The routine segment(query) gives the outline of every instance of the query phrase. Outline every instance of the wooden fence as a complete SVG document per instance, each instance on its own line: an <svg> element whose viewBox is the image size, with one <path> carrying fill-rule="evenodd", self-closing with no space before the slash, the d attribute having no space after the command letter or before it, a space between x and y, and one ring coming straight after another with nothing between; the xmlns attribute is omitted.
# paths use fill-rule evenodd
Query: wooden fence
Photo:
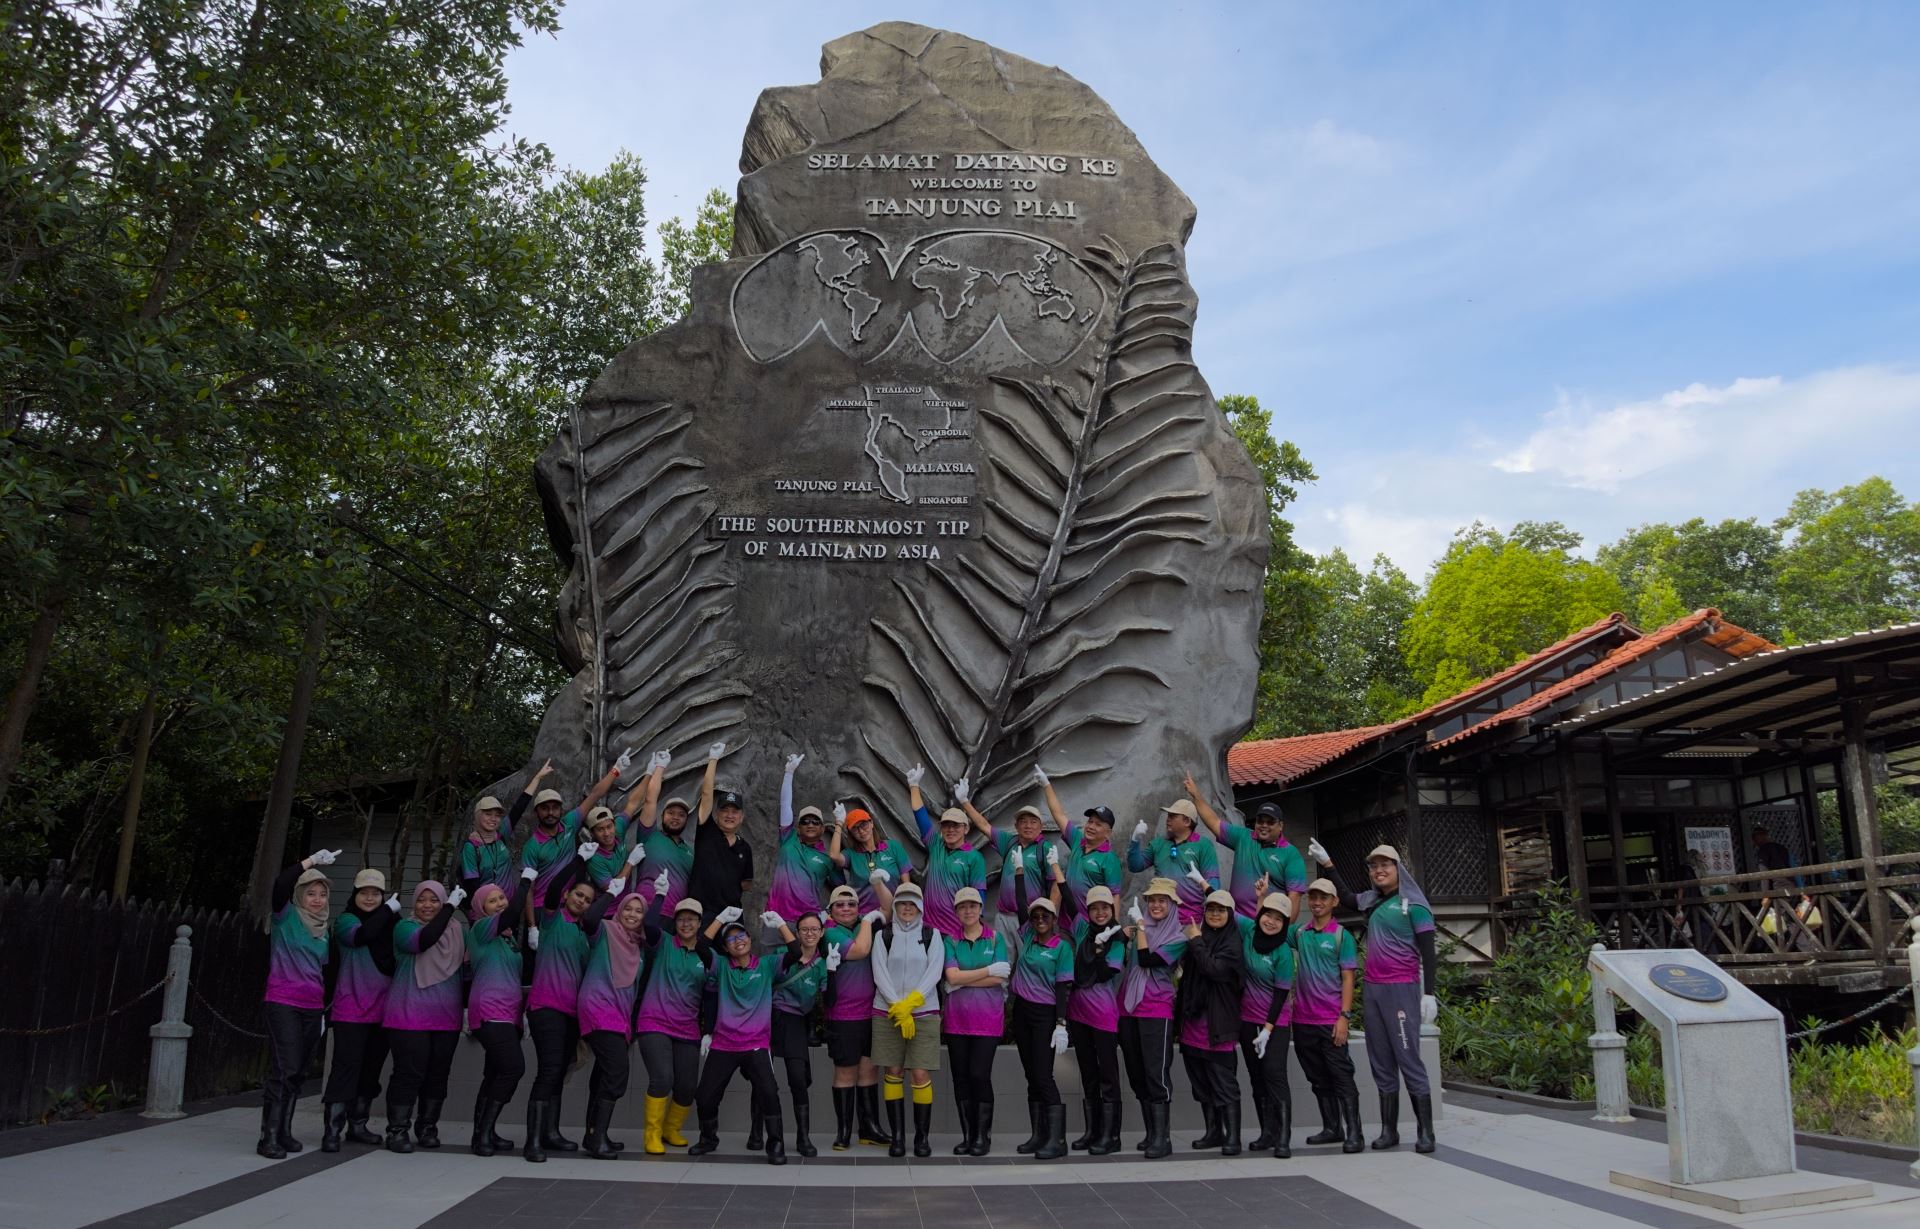
<svg viewBox="0 0 1920 1229"><path fill-rule="evenodd" d="M186 1095L189 1100L235 1092L258 1083L264 1069L262 989L267 961L267 936L245 914L130 901L113 903L107 893L17 880L0 888L0 1087L0 1125L34 1121L50 1113L68 1092L83 1097L104 1086L115 1108L123 1101L137 1102L147 1075L150 1025L159 1020L170 946L180 925L190 926L193 951L187 1017L194 1030L188 1053Z"/></svg>

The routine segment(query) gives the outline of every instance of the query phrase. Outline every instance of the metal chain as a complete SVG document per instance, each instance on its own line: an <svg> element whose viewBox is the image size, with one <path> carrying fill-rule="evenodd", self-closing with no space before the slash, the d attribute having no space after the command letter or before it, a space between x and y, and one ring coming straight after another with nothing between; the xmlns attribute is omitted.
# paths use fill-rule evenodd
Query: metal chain
<svg viewBox="0 0 1920 1229"><path fill-rule="evenodd" d="M89 1019L62 1025L30 1029L0 1028L0 1036L35 1037L55 1035L90 1027L125 1012L164 988L171 980L173 974L169 973L153 986L131 1000Z"/></svg>
<svg viewBox="0 0 1920 1229"><path fill-rule="evenodd" d="M203 996L196 986L190 983L189 988L195 1001L220 1023L232 1031L253 1039L267 1040L266 1034L241 1027L226 1017Z"/></svg>
<svg viewBox="0 0 1920 1229"><path fill-rule="evenodd" d="M1822 1023L1806 1029L1786 1034L1787 1040L1816 1036L1854 1022L1879 1010L1912 993L1912 986L1903 986L1894 990L1877 1002L1846 1017L1829 1023Z"/></svg>

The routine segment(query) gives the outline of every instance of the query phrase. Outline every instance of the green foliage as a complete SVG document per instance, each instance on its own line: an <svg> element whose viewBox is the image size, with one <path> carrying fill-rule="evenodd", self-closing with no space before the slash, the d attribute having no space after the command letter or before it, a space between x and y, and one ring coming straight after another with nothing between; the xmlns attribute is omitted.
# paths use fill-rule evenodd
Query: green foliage
<svg viewBox="0 0 1920 1229"><path fill-rule="evenodd" d="M1614 576L1627 595L1626 613L1641 628L1656 628L1703 607L1717 607L1726 619L1747 630L1774 640L1780 635L1779 599L1774 573L1781 551L1780 531L1753 519L1724 520L1714 525L1696 517L1679 525L1642 524L1596 552L1596 562Z"/></svg>
<svg viewBox="0 0 1920 1229"><path fill-rule="evenodd" d="M1776 566L1783 635L1789 643L1802 643L1912 620L1920 613L1920 507L1909 506L1885 479L1874 477L1834 492L1801 491L1775 526L1788 540Z"/></svg>
<svg viewBox="0 0 1920 1229"><path fill-rule="evenodd" d="M733 244L733 200L725 191L717 188L710 190L697 209L692 224L677 218L670 219L660 226L663 279L656 309L663 322L671 322L685 315L689 307L692 272L700 265L729 258Z"/></svg>
<svg viewBox="0 0 1920 1229"><path fill-rule="evenodd" d="M1283 515L1303 485L1318 479L1310 464L1292 443L1274 439L1271 414L1252 396L1231 394L1220 397L1217 403L1261 475L1268 503L1270 547L1263 597L1264 602L1259 641L1261 664L1252 737L1266 737L1279 730L1288 684L1302 674L1310 661L1306 646L1316 606L1311 556L1295 543L1292 523Z"/></svg>
<svg viewBox="0 0 1920 1229"><path fill-rule="evenodd" d="M1877 786L1875 792L1876 808L1882 852L1886 855L1920 853L1920 794L1916 794L1911 786L1890 782ZM1846 849L1840 800L1837 792L1827 791L1819 795L1818 835L1825 860L1840 860Z"/></svg>
<svg viewBox="0 0 1920 1229"><path fill-rule="evenodd" d="M1796 1128L1911 1145L1915 1128L1915 1107L1912 1077L1905 1053L1920 1043L1914 1028L1893 1036L1876 1026L1855 1044L1808 1039L1795 1048L1789 1058ZM1818 1022L1807 1019L1801 1027L1813 1027Z"/></svg>

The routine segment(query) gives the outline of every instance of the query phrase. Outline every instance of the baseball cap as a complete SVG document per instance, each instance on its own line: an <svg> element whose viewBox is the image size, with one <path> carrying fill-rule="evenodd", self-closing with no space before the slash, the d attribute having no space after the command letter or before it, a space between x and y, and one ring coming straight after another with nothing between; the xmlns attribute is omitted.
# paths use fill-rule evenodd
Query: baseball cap
<svg viewBox="0 0 1920 1229"><path fill-rule="evenodd" d="M1235 909L1235 902L1231 893L1222 889L1216 889L1208 894L1205 898L1204 903L1206 907L1219 907L1231 910Z"/></svg>
<svg viewBox="0 0 1920 1229"><path fill-rule="evenodd" d="M1319 893L1338 898L1338 890L1332 882L1325 878L1317 878L1308 885L1307 894Z"/></svg>
<svg viewBox="0 0 1920 1229"><path fill-rule="evenodd" d="M796 818L796 822L803 822L809 819L819 822L824 822L823 812L816 806L808 805L799 811Z"/></svg>
<svg viewBox="0 0 1920 1229"><path fill-rule="evenodd" d="M1112 890L1102 884L1089 889L1085 898L1085 904L1089 906L1099 903L1111 905L1115 904L1115 900Z"/></svg>
<svg viewBox="0 0 1920 1229"><path fill-rule="evenodd" d="M1370 861L1375 858L1386 858L1398 863L1402 860L1395 848L1388 844L1382 844L1369 851L1365 860Z"/></svg>
<svg viewBox="0 0 1920 1229"><path fill-rule="evenodd" d="M684 897L674 906L674 912L693 912L697 916L704 917L704 910L700 901L691 897Z"/></svg>
<svg viewBox="0 0 1920 1229"><path fill-rule="evenodd" d="M964 827L970 822L965 812L958 808L948 808L941 813L938 821L941 825L956 824Z"/></svg>
<svg viewBox="0 0 1920 1229"><path fill-rule="evenodd" d="M604 806L597 806L590 811L586 822L589 828L604 821L614 820L615 816L612 810Z"/></svg>
<svg viewBox="0 0 1920 1229"><path fill-rule="evenodd" d="M1287 918L1292 918L1292 905L1289 897L1283 893L1271 893L1260 902L1260 910L1272 910Z"/></svg>
<svg viewBox="0 0 1920 1229"><path fill-rule="evenodd" d="M371 887L384 891L387 887L385 876L381 870L373 868L366 868L357 872L353 881L354 890Z"/></svg>
<svg viewBox="0 0 1920 1229"><path fill-rule="evenodd" d="M1197 820L1198 814L1196 807L1189 799L1182 798L1176 800L1162 808L1163 813L1179 815L1191 820Z"/></svg>
<svg viewBox="0 0 1920 1229"><path fill-rule="evenodd" d="M849 828L863 823L868 824L873 823L873 816L863 808L853 808L847 812L846 823Z"/></svg>
<svg viewBox="0 0 1920 1229"><path fill-rule="evenodd" d="M969 886L960 889L955 893L952 902L956 906L965 903L983 904L983 900L979 890Z"/></svg>
<svg viewBox="0 0 1920 1229"><path fill-rule="evenodd" d="M496 796L488 795L479 799L476 803L474 809L476 813L492 810L505 810L503 805Z"/></svg>
<svg viewBox="0 0 1920 1229"><path fill-rule="evenodd" d="M693 809L689 802L677 795L666 799L662 804L662 811L676 807L680 808L684 812L690 813Z"/></svg>
<svg viewBox="0 0 1920 1229"><path fill-rule="evenodd" d="M1050 897L1043 896L1035 899L1029 903L1028 908L1029 915L1034 909L1043 909L1056 915L1058 914L1058 908Z"/></svg>
<svg viewBox="0 0 1920 1229"><path fill-rule="evenodd" d="M541 790L536 796L533 805L538 806L549 802L564 803L563 796L556 790L549 788Z"/></svg>
<svg viewBox="0 0 1920 1229"><path fill-rule="evenodd" d="M1083 814L1085 818L1097 819L1111 827L1116 824L1114 813L1108 806L1097 806L1087 809Z"/></svg>
<svg viewBox="0 0 1920 1229"><path fill-rule="evenodd" d="M916 903L920 903L924 898L924 894L917 884L909 882L902 884L891 893L896 901L903 899L910 899Z"/></svg>
<svg viewBox="0 0 1920 1229"><path fill-rule="evenodd" d="M1016 821L1029 815L1044 822L1045 816L1038 807L1031 805L1023 805L1016 812L1015 817Z"/></svg>
<svg viewBox="0 0 1920 1229"><path fill-rule="evenodd" d="M733 790L724 790L716 793L714 803L716 810L730 807L743 810L743 801L740 793Z"/></svg>
<svg viewBox="0 0 1920 1229"><path fill-rule="evenodd" d="M829 904L837 903L844 900L857 905L859 900L858 893L852 888L845 885L834 887L829 897Z"/></svg>
<svg viewBox="0 0 1920 1229"><path fill-rule="evenodd" d="M1256 810L1253 817L1256 822L1263 820L1270 820L1276 822L1284 822L1284 817L1280 807L1276 804L1269 802L1261 804Z"/></svg>

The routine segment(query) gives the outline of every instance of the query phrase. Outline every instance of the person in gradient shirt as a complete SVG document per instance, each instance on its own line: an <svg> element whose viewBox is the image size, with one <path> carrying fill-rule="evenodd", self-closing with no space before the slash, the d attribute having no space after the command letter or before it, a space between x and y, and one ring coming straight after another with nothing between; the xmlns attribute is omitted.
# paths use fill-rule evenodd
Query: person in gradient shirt
<svg viewBox="0 0 1920 1229"><path fill-rule="evenodd" d="M556 882L564 879L570 882L575 874L574 859L580 840L578 835L582 817L596 808L621 775L616 766L594 784L578 806L570 810L564 809L562 795L553 789L543 789L533 797L534 827L521 849L522 864L536 868L537 876L529 896L526 934L529 948L537 948L539 943L538 926L545 924L545 918L540 916ZM553 771L550 759L535 776L542 780Z"/></svg>
<svg viewBox="0 0 1920 1229"><path fill-rule="evenodd" d="M652 924L647 933L650 967L634 1024L639 1051L648 1077L642 1145L648 1154L661 1155L667 1147L687 1147L681 1128L695 1100L701 1054L701 1002L713 957L701 931L704 910L701 901L683 895L671 904L671 934L663 934L660 922L668 906L664 904L673 881L669 869L661 869L654 881L654 897L651 909Z"/></svg>
<svg viewBox="0 0 1920 1229"><path fill-rule="evenodd" d="M684 798L669 797L663 806L657 805L665 771L671 764L671 752L663 750L654 753L651 759L641 808L635 814L635 822L639 830L638 845L645 859L636 873L638 877L653 880L658 888L658 877L663 873L667 877L664 890L655 890L664 916L671 916L679 903L689 892L694 860L693 846L685 829L693 808Z"/></svg>
<svg viewBox="0 0 1920 1229"><path fill-rule="evenodd" d="M1192 1091L1203 1112L1206 1132L1190 1145L1196 1149L1219 1148L1223 1157L1240 1154L1242 1105L1237 1080L1236 1048L1239 1036L1244 978L1241 941L1232 894L1220 889L1205 899L1202 924L1185 926L1188 943L1181 964L1174 1011L1179 1021L1179 1040Z"/></svg>
<svg viewBox="0 0 1920 1229"><path fill-rule="evenodd" d="M524 914L525 897L537 873L531 866L522 868L511 897L496 883L483 883L473 896L470 907L473 920L466 933L467 960L472 972L467 1005L468 1030L482 1046L485 1057L482 1079L476 1095L470 1152L486 1158L515 1147L514 1142L497 1135L498 1116L509 1104L525 1071L520 1024L522 1015L521 956L511 937Z"/></svg>
<svg viewBox="0 0 1920 1229"><path fill-rule="evenodd" d="M1306 896L1310 919L1293 929L1291 936L1295 962L1294 991L1290 1002L1291 1028L1296 1052L1318 1102L1323 1122L1323 1129L1303 1142L1310 1146L1341 1142L1343 1152L1354 1153L1363 1149L1358 1096L1347 1042L1357 956L1353 937L1332 917L1339 893L1333 882L1321 877L1309 883Z"/></svg>
<svg viewBox="0 0 1920 1229"><path fill-rule="evenodd" d="M1293 950L1288 940L1291 903L1286 895L1276 892L1265 897L1256 920L1236 918L1243 942L1242 955L1245 977L1242 1001L1240 1040L1255 1098L1262 1133L1248 1145L1252 1152L1270 1148L1278 1159L1290 1158L1291 1102L1286 1060L1290 1037L1287 1004L1294 978Z"/></svg>
<svg viewBox="0 0 1920 1229"><path fill-rule="evenodd" d="M805 757L798 753L787 756L779 797L779 843L768 899L768 909L790 919L821 912L832 884L834 864L824 837L824 815L818 807L806 806L796 817L793 808L794 776Z"/></svg>
<svg viewBox="0 0 1920 1229"><path fill-rule="evenodd" d="M447 1094L448 1076L456 1050L461 1021L461 969L465 959L465 944L457 913L466 896L458 887L450 893L438 881L427 880L415 887L412 916L399 921L393 929L395 972L386 1001L384 1021L395 1066L388 1088L386 1146L396 1153L412 1153L415 1143L407 1137L410 1117L419 1147L437 1149L440 1145L437 1124Z"/></svg>
<svg viewBox="0 0 1920 1229"><path fill-rule="evenodd" d="M1067 862L1064 879L1066 894L1062 902L1063 916L1070 919L1080 916L1088 892L1095 886L1104 886L1117 893L1123 885L1125 873L1119 858L1113 853L1110 842L1115 820L1113 812L1105 806L1087 808L1080 822L1070 821L1043 768L1035 765L1034 780L1042 789L1048 808L1067 845ZM1054 857L1054 849L1049 846L1049 858Z"/></svg>
<svg viewBox="0 0 1920 1229"><path fill-rule="evenodd" d="M1099 885L1088 890L1082 917L1073 923L1071 935L1074 948L1074 983L1067 1010L1069 1039L1080 1071L1086 1132L1071 1144L1072 1150L1085 1150L1091 1155L1108 1155L1118 1150L1121 1119L1118 1046L1120 979L1126 964L1126 943L1118 940L1123 930L1116 922L1115 897L1110 889Z"/></svg>
<svg viewBox="0 0 1920 1229"><path fill-rule="evenodd" d="M963 777L952 785L954 797L979 833L982 845L995 851L1001 859L1000 886L996 905L999 916L1013 929L1022 924L1021 889L1029 901L1052 893L1056 907L1061 903L1051 870L1059 865L1057 851L1042 848L1044 820L1040 809L1025 804L1016 811L1013 831L998 830L971 802L969 781ZM1016 848L1020 852L1017 861L1013 857Z"/></svg>
<svg viewBox="0 0 1920 1229"><path fill-rule="evenodd" d="M1120 1045L1131 1087L1141 1106L1147 1134L1139 1150L1152 1160L1171 1153L1169 1125L1175 971L1186 949L1187 938L1175 915L1179 891L1171 880L1155 877L1146 887L1144 912L1139 898L1129 908L1127 963L1121 983Z"/></svg>
<svg viewBox="0 0 1920 1229"><path fill-rule="evenodd" d="M870 964L873 929L886 915L879 906L862 915L860 895L844 884L829 893L829 925L824 936L828 976L825 1030L829 1057L834 1067L833 1096L836 1118L835 1151L849 1149L857 1115L860 1143L884 1146L891 1142L879 1123L879 1068L871 1061L874 983ZM884 881L876 878L870 888L890 911L892 896Z"/></svg>
<svg viewBox="0 0 1920 1229"><path fill-rule="evenodd" d="M877 836L874 819L866 810L857 808L849 812L844 803L836 803L833 812L835 822L830 834L828 851L830 859L845 872L847 881L857 895L858 913L881 910L883 918L891 906L890 892L884 901L873 885L894 886L908 881L912 869L903 852Z"/></svg>
<svg viewBox="0 0 1920 1229"><path fill-rule="evenodd" d="M381 1092L381 1074L389 1048L382 1023L386 998L395 963L390 935L401 908L397 897L386 896L386 880L381 870L368 868L356 873L353 898L332 925L334 982L330 1011L334 1047L323 1096L325 1130L321 1146L322 1152L338 1152L344 1139L368 1146L382 1141L367 1126L373 1100Z"/></svg>
<svg viewBox="0 0 1920 1229"><path fill-rule="evenodd" d="M1197 811L1192 801L1183 798L1172 802L1162 809L1166 835L1149 841L1147 821L1136 822L1128 848L1127 867L1134 873L1152 871L1155 876L1173 880L1179 890L1178 918L1183 926L1198 925L1203 919L1203 901L1208 894L1221 886L1216 843L1199 837Z"/></svg>
<svg viewBox="0 0 1920 1229"><path fill-rule="evenodd" d="M1010 987L1012 997L1011 1030L1026 1076L1033 1135L1015 1151L1033 1155L1036 1160L1054 1159L1067 1155L1064 1108L1054 1075L1055 1058L1067 1048L1066 1013L1074 975L1074 948L1058 931L1058 906L1049 895L1028 901L1023 886L1020 895L1028 919L1020 934Z"/></svg>
<svg viewBox="0 0 1920 1229"><path fill-rule="evenodd" d="M291 1120L308 1060L320 1042L324 1026L325 966L328 954L329 884L320 868L334 863L339 851L320 850L278 874L271 887L269 931L269 964L264 996L269 1062L263 1089L262 1128L256 1152L267 1159L281 1159L303 1147L291 1134Z"/></svg>
<svg viewBox="0 0 1920 1229"><path fill-rule="evenodd" d="M628 850L624 847L631 819L625 814L615 812L603 805L592 809L588 814L586 829L589 840L576 850L577 854L591 845L593 850L583 858L586 875L597 891L617 877L624 877L627 867Z"/></svg>
<svg viewBox="0 0 1920 1229"><path fill-rule="evenodd" d="M923 801L920 785L925 769L917 764L906 773L910 806L927 851L927 866L920 876L927 924L942 935L958 934L959 922L953 908L953 895L965 886L983 894L987 883L984 857L965 842L969 821L964 811L949 807L940 817L936 839L934 822Z"/></svg>
<svg viewBox="0 0 1920 1229"><path fill-rule="evenodd" d="M705 931L710 942L719 937L722 956L709 972L709 985L717 994L719 1006L696 1097L701 1133L688 1155L704 1155L718 1148L718 1118L721 1100L735 1073L743 1073L751 1086L753 1111L763 1117L765 1155L771 1165L785 1165L786 1158L777 1087L773 1076L770 1057L774 987L781 970L781 955L754 956L750 932L739 920L742 910L732 905L722 910ZM762 923L771 928L784 927L784 922L771 912L762 915Z"/></svg>
<svg viewBox="0 0 1920 1229"><path fill-rule="evenodd" d="M585 1130L579 1151L596 1159L616 1159L625 1146L612 1140L607 1132L617 1103L627 1090L630 1069L629 1048L640 973L645 960L649 891L627 894L625 880L615 876L581 919L581 928L591 944L580 976L576 1014L581 1035L594 1057Z"/></svg>
<svg viewBox="0 0 1920 1229"><path fill-rule="evenodd" d="M968 886L957 891L953 904L961 927L945 944L944 967L945 997L941 1029L949 1051L955 1099L962 1125L962 1138L953 1155L988 1156L995 1101L991 1079L994 1057L1005 1026L1006 985L1012 973L1009 952L1003 936L984 926L982 894Z"/></svg>
<svg viewBox="0 0 1920 1229"><path fill-rule="evenodd" d="M472 899L483 884L491 883L509 892L517 876L517 861L512 843L512 833L531 801L538 776L515 799L510 813L491 794L475 802L471 830L460 848L458 886Z"/></svg>
<svg viewBox="0 0 1920 1229"><path fill-rule="evenodd" d="M828 971L822 942L826 927L818 912L801 915L790 927L783 923L778 930L787 947L773 994L772 1052L783 1064L796 1127L794 1151L803 1157L815 1157L818 1151L809 1138L811 1069L809 1052L812 1013L826 986ZM775 910L765 916L776 916Z"/></svg>
<svg viewBox="0 0 1920 1229"><path fill-rule="evenodd" d="M1223 820L1202 795L1191 773L1185 775L1182 782L1200 817L1214 837L1234 853L1230 885L1239 915L1253 919L1266 890L1261 885L1263 880L1272 890L1286 892L1297 917L1307 880L1305 861L1300 850L1286 841L1281 809L1274 803L1262 803L1254 813L1251 829Z"/></svg>
<svg viewBox="0 0 1920 1229"><path fill-rule="evenodd" d="M546 880L538 954L527 1001L527 1020L535 1051L536 1067L527 1109L527 1139L521 1153L528 1162L545 1162L547 1151L574 1152L579 1146L559 1133L563 1083L580 1038L576 1012L580 977L590 945L581 921L598 894L580 864L598 847L591 843L580 846L565 875L537 877L536 883Z"/></svg>

